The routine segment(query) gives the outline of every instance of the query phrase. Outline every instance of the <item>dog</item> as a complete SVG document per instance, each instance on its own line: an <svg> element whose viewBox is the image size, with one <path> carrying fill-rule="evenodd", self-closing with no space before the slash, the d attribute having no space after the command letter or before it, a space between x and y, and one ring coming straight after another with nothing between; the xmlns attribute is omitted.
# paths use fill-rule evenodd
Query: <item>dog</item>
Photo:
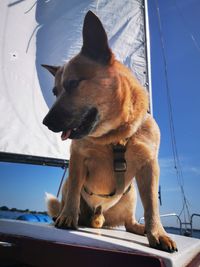
<svg viewBox="0 0 200 267"><path fill-rule="evenodd" d="M78 225L100 228L104 226L111 227L123 225L128 232L147 236L150 246L164 251L173 252L177 250L176 244L166 233L160 221L158 203L158 184L159 176L158 153L160 141L160 134L159 129L154 119L148 112L149 104L147 92L132 75L131 71L117 60L109 47L106 32L101 22L93 12L89 11L85 17L83 25L83 44L80 53L62 66L42 65L56 78L53 92L57 99L42 122L53 132L61 132L61 138L64 142L68 138L72 139L69 166L69 176L62 188L62 199L60 203L53 195L49 197L47 203L49 215L55 218L55 226L61 228L70 228L77 229ZM134 188L133 177L135 177L144 209L145 226L140 224L135 219L136 196Z"/></svg>

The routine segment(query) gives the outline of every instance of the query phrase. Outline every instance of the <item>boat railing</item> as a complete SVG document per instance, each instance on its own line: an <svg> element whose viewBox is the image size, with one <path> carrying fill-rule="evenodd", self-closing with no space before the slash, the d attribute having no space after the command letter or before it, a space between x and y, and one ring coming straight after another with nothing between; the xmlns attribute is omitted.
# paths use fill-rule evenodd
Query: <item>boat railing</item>
<svg viewBox="0 0 200 267"><path fill-rule="evenodd" d="M191 215L191 225L193 225L193 219L196 215L196 217L200 217L200 214L194 213ZM191 229L191 236L193 236L193 226Z"/></svg>
<svg viewBox="0 0 200 267"><path fill-rule="evenodd" d="M182 222L180 216L175 213L171 213L167 214L163 214L159 216L162 218L163 217L174 217L172 216L176 217L179 223L180 236L181 235L193 236L193 219L195 216L200 217L200 214L195 214L197 213L192 214L191 217L190 222L185 222L187 221ZM139 223L141 223L144 219L144 217L142 217L139 219ZM185 226L185 230L183 233L183 226ZM187 226L191 227L190 228L190 231L188 231L188 227Z"/></svg>

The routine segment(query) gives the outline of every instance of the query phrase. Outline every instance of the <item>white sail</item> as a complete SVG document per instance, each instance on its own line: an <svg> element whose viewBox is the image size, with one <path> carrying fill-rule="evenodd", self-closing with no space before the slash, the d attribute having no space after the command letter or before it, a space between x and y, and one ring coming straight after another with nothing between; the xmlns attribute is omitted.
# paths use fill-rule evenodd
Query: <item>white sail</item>
<svg viewBox="0 0 200 267"><path fill-rule="evenodd" d="M82 45L82 26L84 17L87 11L91 10L99 16L105 28L108 35L109 43L117 58L131 69L141 83L145 86L147 82L147 64L145 40L145 25L143 0L126 0L122 1L118 0L85 1L79 0L70 1L64 0L41 0L37 1L33 0L0 1L0 92L1 96L0 101L0 152L64 159L69 159L69 149L70 141L62 142L60 138L60 134L56 134L48 130L42 123L43 118L54 101L54 97L51 90L53 86L53 77L42 68L40 64L52 64L56 65L61 64L79 52Z"/></svg>

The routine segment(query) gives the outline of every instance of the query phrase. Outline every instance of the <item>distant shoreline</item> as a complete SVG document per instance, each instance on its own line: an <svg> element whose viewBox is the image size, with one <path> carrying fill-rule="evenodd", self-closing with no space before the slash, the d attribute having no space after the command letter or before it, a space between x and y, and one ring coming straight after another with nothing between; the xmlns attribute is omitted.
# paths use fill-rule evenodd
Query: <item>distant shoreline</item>
<svg viewBox="0 0 200 267"><path fill-rule="evenodd" d="M0 209L0 211L8 211L12 212L27 213L36 214L40 213L38 214L43 214L47 215L47 212L45 211L35 211L27 209L10 208L9 208L6 206L1 206Z"/></svg>

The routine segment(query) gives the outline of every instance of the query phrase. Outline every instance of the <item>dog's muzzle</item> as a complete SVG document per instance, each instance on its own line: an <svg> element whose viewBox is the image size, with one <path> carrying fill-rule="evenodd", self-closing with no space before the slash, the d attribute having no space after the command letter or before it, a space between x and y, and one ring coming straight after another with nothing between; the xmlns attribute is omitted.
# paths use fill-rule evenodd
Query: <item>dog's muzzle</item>
<svg viewBox="0 0 200 267"><path fill-rule="evenodd" d="M42 123L54 132L62 132L61 139L64 140L69 139L67 138L74 139L78 139L82 138L92 132L95 128L97 124L99 116L98 115L98 110L94 107L90 108L85 108L80 112L72 113L67 113L66 111L51 109L44 119Z"/></svg>

